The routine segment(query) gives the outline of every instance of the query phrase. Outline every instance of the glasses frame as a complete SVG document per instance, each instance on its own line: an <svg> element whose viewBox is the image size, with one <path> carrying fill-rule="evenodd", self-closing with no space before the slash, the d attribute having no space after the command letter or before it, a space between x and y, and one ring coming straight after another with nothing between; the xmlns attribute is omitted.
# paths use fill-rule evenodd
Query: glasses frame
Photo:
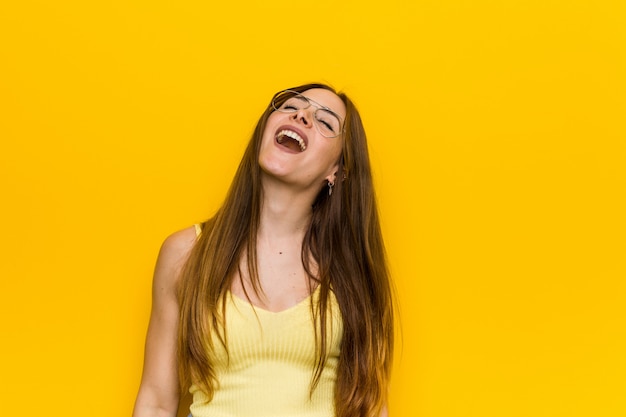
<svg viewBox="0 0 626 417"><path fill-rule="evenodd" d="M327 138L335 138L341 136L344 132L344 122L339 115L329 108L307 97L300 92L293 90L287 89L278 92L274 95L271 102L272 108L276 111L287 114L291 114L296 113L300 110L305 110L312 106L316 108L314 115L314 119L313 123L320 134ZM340 130L336 135L330 136L322 132L319 126L319 122L316 116L317 111L322 110L330 113L337 118L340 124ZM309 104L305 107L298 110L289 110L281 109L282 104L293 97L301 97ZM292 95L287 97L282 101L281 106L277 106L276 99L287 93L291 93Z"/></svg>

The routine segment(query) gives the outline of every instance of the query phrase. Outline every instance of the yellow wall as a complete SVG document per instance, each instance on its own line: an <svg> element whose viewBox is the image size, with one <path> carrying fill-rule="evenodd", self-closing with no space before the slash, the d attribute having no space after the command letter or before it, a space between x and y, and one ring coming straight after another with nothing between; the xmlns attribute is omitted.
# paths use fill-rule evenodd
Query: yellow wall
<svg viewBox="0 0 626 417"><path fill-rule="evenodd" d="M5 1L0 7L0 161L2 254L0 288L0 415L129 416L140 377L144 337L150 305L151 270L161 241L169 233L206 217L219 205L256 119L275 90L314 80L327 81L351 94L361 109L368 130L389 254L402 308L403 344L398 350L390 407L394 417L622 416L626 414L626 258L625 253L626 120L626 5L623 1L519 0L389 0L379 4L362 0L212 2L211 1Z"/></svg>

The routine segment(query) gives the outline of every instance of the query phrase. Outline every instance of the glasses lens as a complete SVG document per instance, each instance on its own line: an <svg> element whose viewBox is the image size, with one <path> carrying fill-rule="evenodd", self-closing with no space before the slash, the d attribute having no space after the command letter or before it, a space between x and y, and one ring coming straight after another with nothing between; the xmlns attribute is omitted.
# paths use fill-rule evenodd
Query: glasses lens
<svg viewBox="0 0 626 417"><path fill-rule="evenodd" d="M299 101L294 101L295 97L299 94L296 92L284 91L275 95L275 96L272 102L272 105L275 110L282 112L289 113L297 111L301 108L303 108ZM306 104L306 100L302 103Z"/></svg>
<svg viewBox="0 0 626 417"><path fill-rule="evenodd" d="M310 105L309 101L305 97L298 95L289 98L282 104L278 110L282 112L296 112L302 109L308 108Z"/></svg>
<svg viewBox="0 0 626 417"><path fill-rule="evenodd" d="M341 124L339 120L335 114L331 112L324 109L317 109L315 113L315 121L319 131L323 136L330 137L334 137L340 135Z"/></svg>
<svg viewBox="0 0 626 417"><path fill-rule="evenodd" d="M307 98L293 91L283 91L275 96L271 104L275 110L285 113L294 113L311 106L311 101ZM314 114L314 122L319 132L326 137L335 137L341 135L341 122L336 114L329 110L322 108L317 108ZM314 104L315 108L319 106Z"/></svg>

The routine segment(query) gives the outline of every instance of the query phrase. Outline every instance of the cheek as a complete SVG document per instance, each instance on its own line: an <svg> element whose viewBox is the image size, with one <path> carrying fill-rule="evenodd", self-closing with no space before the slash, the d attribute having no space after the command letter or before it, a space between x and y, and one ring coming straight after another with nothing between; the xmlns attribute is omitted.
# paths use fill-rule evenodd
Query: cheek
<svg viewBox="0 0 626 417"><path fill-rule="evenodd" d="M330 146L328 150L328 154L331 155L333 162L338 162L343 150L343 140L339 138L335 138L334 137L333 142L330 143Z"/></svg>
<svg viewBox="0 0 626 417"><path fill-rule="evenodd" d="M266 125L266 130L272 125L276 126L280 119L285 117L286 114L278 112L274 112L272 113L271 113L267 120Z"/></svg>
<svg viewBox="0 0 626 417"><path fill-rule="evenodd" d="M263 135L264 142L268 138L273 138L274 133L277 127L282 123L281 120L282 113L273 112L267 119Z"/></svg>
<svg viewBox="0 0 626 417"><path fill-rule="evenodd" d="M273 133L277 125L275 119L277 118L273 116L276 114L274 112L268 119L266 123L262 138L262 144L264 144L273 139Z"/></svg>

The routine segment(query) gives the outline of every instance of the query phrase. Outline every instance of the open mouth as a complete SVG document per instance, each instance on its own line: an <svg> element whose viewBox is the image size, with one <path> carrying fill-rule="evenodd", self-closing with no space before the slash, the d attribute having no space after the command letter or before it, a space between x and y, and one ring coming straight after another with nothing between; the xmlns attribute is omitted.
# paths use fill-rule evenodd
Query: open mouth
<svg viewBox="0 0 626 417"><path fill-rule="evenodd" d="M298 152L302 152L306 150L306 143L304 139L297 133L291 130L283 129L276 134L276 141L280 144L290 149Z"/></svg>

